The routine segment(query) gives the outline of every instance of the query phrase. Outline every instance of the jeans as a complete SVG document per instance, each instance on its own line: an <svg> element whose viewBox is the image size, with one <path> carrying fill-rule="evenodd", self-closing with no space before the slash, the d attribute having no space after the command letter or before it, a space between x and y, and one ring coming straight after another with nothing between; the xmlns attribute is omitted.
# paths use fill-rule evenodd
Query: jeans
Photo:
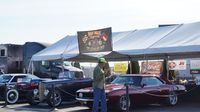
<svg viewBox="0 0 200 112"><path fill-rule="evenodd" d="M93 104L92 112L98 112L99 106L99 100L101 104L101 109L100 107L101 111L102 112L107 112L107 110L106 97L105 90L104 89L94 88L94 93L93 94L94 98L92 99L94 99Z"/></svg>

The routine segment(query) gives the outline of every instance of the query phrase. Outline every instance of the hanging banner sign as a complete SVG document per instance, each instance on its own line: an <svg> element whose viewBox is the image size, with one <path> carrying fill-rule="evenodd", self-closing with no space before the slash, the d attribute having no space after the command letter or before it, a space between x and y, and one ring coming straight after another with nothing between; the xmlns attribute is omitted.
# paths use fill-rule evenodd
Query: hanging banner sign
<svg viewBox="0 0 200 112"><path fill-rule="evenodd" d="M190 60L190 73L193 74L200 74L200 60Z"/></svg>
<svg viewBox="0 0 200 112"><path fill-rule="evenodd" d="M78 35L79 51L80 53L84 53L99 52L112 51L112 35L111 28L104 28L106 29L102 29L90 31L82 31L77 33Z"/></svg>
<svg viewBox="0 0 200 112"><path fill-rule="evenodd" d="M141 73L144 74L155 74L160 75L163 69L163 62L161 61L148 61L146 62L142 62Z"/></svg>
<svg viewBox="0 0 200 112"><path fill-rule="evenodd" d="M172 61L168 61L168 64L169 70L186 70L186 60L170 60Z"/></svg>
<svg viewBox="0 0 200 112"><path fill-rule="evenodd" d="M114 72L117 73L126 73L126 72L128 68L127 63L115 63L114 66Z"/></svg>

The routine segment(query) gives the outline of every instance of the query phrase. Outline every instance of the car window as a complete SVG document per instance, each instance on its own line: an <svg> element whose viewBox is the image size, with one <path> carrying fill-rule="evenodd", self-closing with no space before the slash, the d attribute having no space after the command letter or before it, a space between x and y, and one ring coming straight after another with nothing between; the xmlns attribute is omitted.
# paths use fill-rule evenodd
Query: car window
<svg viewBox="0 0 200 112"><path fill-rule="evenodd" d="M75 74L74 78L79 78L77 79L84 78L83 73L84 72L75 72Z"/></svg>
<svg viewBox="0 0 200 112"><path fill-rule="evenodd" d="M12 77L13 76L7 75L1 75L0 78L0 83L6 83L10 81Z"/></svg>
<svg viewBox="0 0 200 112"><path fill-rule="evenodd" d="M108 78L107 76L105 80L106 84L110 84L115 78L116 80L117 75L110 75Z"/></svg>
<svg viewBox="0 0 200 112"><path fill-rule="evenodd" d="M59 77L60 78L83 78L83 72L71 71L64 71L64 75L63 76L60 72Z"/></svg>
<svg viewBox="0 0 200 112"><path fill-rule="evenodd" d="M16 81L20 78L21 79L27 77L25 76L15 76L12 80L11 82L18 82Z"/></svg>
<svg viewBox="0 0 200 112"><path fill-rule="evenodd" d="M64 77L69 78L73 78L75 74L74 72L69 71L65 71L64 73Z"/></svg>
<svg viewBox="0 0 200 112"><path fill-rule="evenodd" d="M112 82L112 84L124 84L126 83L131 84L137 86L139 86L141 81L141 77L139 76L119 76L115 78Z"/></svg>
<svg viewBox="0 0 200 112"><path fill-rule="evenodd" d="M162 82L156 77L143 77L142 82L142 84L145 84L147 86L154 86L163 84L163 82Z"/></svg>

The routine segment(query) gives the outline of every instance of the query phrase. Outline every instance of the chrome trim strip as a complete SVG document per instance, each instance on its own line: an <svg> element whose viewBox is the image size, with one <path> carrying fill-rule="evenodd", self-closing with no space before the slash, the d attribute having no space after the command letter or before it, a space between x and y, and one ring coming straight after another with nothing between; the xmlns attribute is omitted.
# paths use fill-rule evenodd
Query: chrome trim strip
<svg viewBox="0 0 200 112"><path fill-rule="evenodd" d="M76 100L81 101L93 101L93 99L86 99L80 98L76 98Z"/></svg>
<svg viewBox="0 0 200 112"><path fill-rule="evenodd" d="M76 100L81 101L85 101L83 102L89 101L93 101L93 99L88 99L80 98L76 98ZM108 99L105 100L108 101Z"/></svg>

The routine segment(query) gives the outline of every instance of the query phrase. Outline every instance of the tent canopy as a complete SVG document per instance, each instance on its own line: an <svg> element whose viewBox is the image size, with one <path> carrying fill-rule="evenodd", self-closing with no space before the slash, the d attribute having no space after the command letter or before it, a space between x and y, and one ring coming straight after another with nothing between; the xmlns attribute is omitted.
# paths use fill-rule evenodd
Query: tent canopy
<svg viewBox="0 0 200 112"><path fill-rule="evenodd" d="M67 36L57 42L48 47L32 56L32 59L30 59L34 61L49 60L55 60L65 58L69 58L77 56L79 53L78 48L78 44L77 44L78 42L75 36Z"/></svg>
<svg viewBox="0 0 200 112"><path fill-rule="evenodd" d="M67 36L54 44L41 51L34 55L33 54L32 60L34 61L49 60L64 59L82 61L96 61L96 57L104 56L108 60L130 60L130 58L135 59L154 59L165 58L170 56L170 58L189 58L196 57L200 56L200 22L195 23L184 24L154 28L138 30L129 31L121 32L116 32L112 34L113 51L107 52L100 52L80 54L79 53L78 43L77 36Z"/></svg>

